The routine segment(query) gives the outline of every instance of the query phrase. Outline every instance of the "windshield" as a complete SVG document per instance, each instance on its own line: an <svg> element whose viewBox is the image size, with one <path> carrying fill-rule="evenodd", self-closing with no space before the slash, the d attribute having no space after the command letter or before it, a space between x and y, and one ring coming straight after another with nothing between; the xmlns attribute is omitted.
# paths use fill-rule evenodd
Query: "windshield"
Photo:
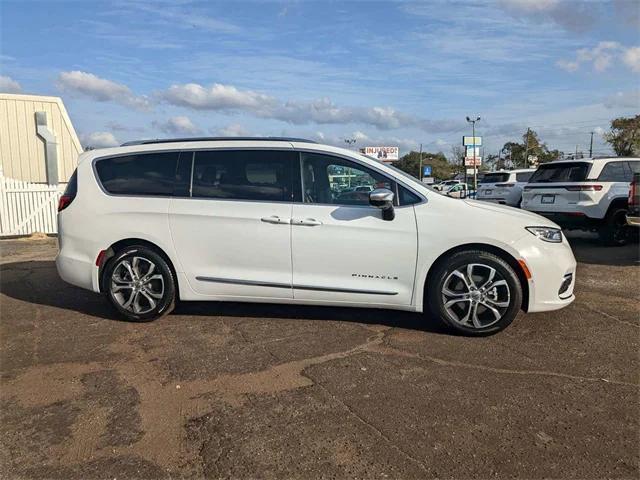
<svg viewBox="0 0 640 480"><path fill-rule="evenodd" d="M385 164L385 166L393 170L394 172L403 177L403 179L409 183L410 184L416 184L422 187L426 186L424 183L420 182L417 178L390 164Z"/></svg>
<svg viewBox="0 0 640 480"><path fill-rule="evenodd" d="M590 164L585 162L564 162L560 163L552 163L541 165L532 176L529 183L567 182L577 182L584 181L586 178L590 168Z"/></svg>
<svg viewBox="0 0 640 480"><path fill-rule="evenodd" d="M489 173L485 174L481 181L479 182L480 184L495 183L506 182L509 178L509 173L505 172L501 172L499 173Z"/></svg>

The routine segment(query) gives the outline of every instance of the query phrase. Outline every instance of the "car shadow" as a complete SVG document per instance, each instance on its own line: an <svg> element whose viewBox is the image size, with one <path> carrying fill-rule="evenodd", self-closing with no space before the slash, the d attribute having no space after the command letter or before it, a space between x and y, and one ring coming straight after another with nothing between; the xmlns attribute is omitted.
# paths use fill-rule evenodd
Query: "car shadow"
<svg viewBox="0 0 640 480"><path fill-rule="evenodd" d="M632 266L640 264L640 247L637 234L633 235L629 243L623 246L606 246L600 243L597 234L582 232L570 232L565 232L574 254L576 260L580 263L599 265L616 266Z"/></svg>
<svg viewBox="0 0 640 480"><path fill-rule="evenodd" d="M239 317L248 318L268 318L340 321L403 328L448 335L457 335L454 331L449 329L438 320L427 315L401 311L364 308L353 308L276 304L228 302L199 302L179 302L174 311L174 315ZM0 264L0 293L14 299L34 304L68 310L92 317L97 317L114 321L126 321L116 313L103 296L68 284L59 278L54 261L26 261Z"/></svg>

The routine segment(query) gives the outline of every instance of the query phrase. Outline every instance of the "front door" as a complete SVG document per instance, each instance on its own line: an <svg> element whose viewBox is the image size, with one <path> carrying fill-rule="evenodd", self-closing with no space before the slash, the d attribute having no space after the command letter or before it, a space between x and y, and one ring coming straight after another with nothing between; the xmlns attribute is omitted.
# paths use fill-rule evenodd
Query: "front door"
<svg viewBox="0 0 640 480"><path fill-rule="evenodd" d="M409 305L412 301L417 251L417 234L415 214L412 205L396 206L394 220L384 221L380 210L369 205L369 192L376 188L395 189L395 183L374 170L355 162L327 155L302 153L301 162L303 201L293 204L292 223L292 251L294 299L367 304Z"/></svg>
<svg viewBox="0 0 640 480"><path fill-rule="evenodd" d="M298 155L292 151L264 150L212 150L195 152L191 161L193 167L190 191L187 198L172 198L169 210L169 219L171 232L179 260L191 287L198 294L231 298L235 297L292 298L291 279L291 251L292 179L293 169L298 167Z"/></svg>

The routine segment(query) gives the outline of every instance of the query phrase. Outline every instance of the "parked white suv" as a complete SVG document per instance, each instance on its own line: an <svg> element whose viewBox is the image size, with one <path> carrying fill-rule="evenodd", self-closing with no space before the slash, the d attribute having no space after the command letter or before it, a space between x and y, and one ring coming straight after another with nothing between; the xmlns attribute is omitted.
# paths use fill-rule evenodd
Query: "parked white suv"
<svg viewBox="0 0 640 480"><path fill-rule="evenodd" d="M576 263L571 250L557 225L538 215L480 202L453 199L437 194L408 174L352 151L294 139L216 139L152 141L83 153L61 202L58 216L60 249L56 262L60 276L69 283L105 294L118 312L134 321L150 321L171 312L177 299L258 302L386 308L421 312L427 307L451 327L468 334L491 334L508 326L520 309L532 312L559 309L572 302ZM371 186L375 190L340 192L340 185Z"/></svg>
<svg viewBox="0 0 640 480"><path fill-rule="evenodd" d="M626 223L626 216L628 205L629 186L635 172L640 174L640 158L619 158L615 157L553 162L541 165L524 188L522 204L522 208L541 214L567 229L597 230L603 242L610 245L621 245L626 243L629 234Z"/></svg>
<svg viewBox="0 0 640 480"><path fill-rule="evenodd" d="M489 172L485 174L478 187L478 191L476 199L479 200L508 205L514 207L519 207L522 199L522 193L525 186L536 169L518 169L516 170Z"/></svg>

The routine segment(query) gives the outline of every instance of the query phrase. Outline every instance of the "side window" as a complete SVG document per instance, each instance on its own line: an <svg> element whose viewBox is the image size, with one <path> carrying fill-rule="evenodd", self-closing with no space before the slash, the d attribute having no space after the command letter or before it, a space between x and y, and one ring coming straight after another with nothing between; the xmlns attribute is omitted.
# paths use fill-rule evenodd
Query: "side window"
<svg viewBox="0 0 640 480"><path fill-rule="evenodd" d="M246 200L280 202L292 202L292 174L294 167L298 160L298 154L290 151L214 150L212 151L199 151L195 152L192 189L192 196L219 199Z"/></svg>
<svg viewBox="0 0 640 480"><path fill-rule="evenodd" d="M516 173L516 181L519 182L528 182L534 172L523 172L519 173Z"/></svg>
<svg viewBox="0 0 640 480"><path fill-rule="evenodd" d="M629 160L628 165L631 171L632 177L634 173L635 174L640 173L640 161L630 161Z"/></svg>
<svg viewBox="0 0 640 480"><path fill-rule="evenodd" d="M359 164L335 157L319 154L302 153L302 174L304 203L310 203L344 205L369 205L369 193L376 188L387 188L393 191L394 186L392 181L373 170Z"/></svg>
<svg viewBox="0 0 640 480"><path fill-rule="evenodd" d="M598 180L605 182L621 182L630 181L629 176L626 172L624 162L617 161L607 163L600 174Z"/></svg>
<svg viewBox="0 0 640 480"><path fill-rule="evenodd" d="M398 185L399 205L403 206L408 205L416 204L422 201L420 197L401 185Z"/></svg>
<svg viewBox="0 0 640 480"><path fill-rule="evenodd" d="M168 152L166 153L148 153L101 159L96 161L95 166L99 180L106 191L112 194L127 195L158 196L169 196L173 194L179 152Z"/></svg>

